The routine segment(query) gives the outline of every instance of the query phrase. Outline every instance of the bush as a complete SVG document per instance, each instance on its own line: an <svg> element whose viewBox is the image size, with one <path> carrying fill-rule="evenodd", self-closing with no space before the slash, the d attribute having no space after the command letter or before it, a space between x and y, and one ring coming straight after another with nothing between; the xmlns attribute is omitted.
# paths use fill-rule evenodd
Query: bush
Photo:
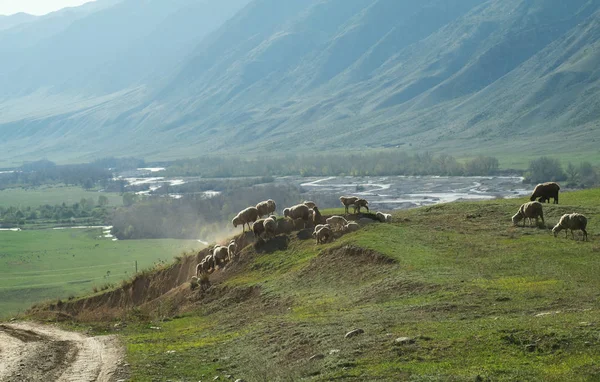
<svg viewBox="0 0 600 382"><path fill-rule="evenodd" d="M560 162L556 159L545 157L541 157L541 158L531 161L527 172L525 182L534 184L552 181L562 181L567 180L567 176L563 170Z"/></svg>

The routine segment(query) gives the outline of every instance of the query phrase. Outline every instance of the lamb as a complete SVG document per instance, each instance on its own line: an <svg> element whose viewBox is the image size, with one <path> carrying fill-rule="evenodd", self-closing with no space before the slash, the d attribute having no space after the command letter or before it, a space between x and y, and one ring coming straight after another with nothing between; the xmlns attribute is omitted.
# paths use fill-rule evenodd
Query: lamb
<svg viewBox="0 0 600 382"><path fill-rule="evenodd" d="M255 221L252 226L252 230L254 234L255 238L260 238L261 236L265 231L265 229L264 225L265 219L260 219L256 221Z"/></svg>
<svg viewBox="0 0 600 382"><path fill-rule="evenodd" d="M266 216L267 216L275 212L276 208L276 206L275 202L271 199L269 199L269 200L261 202L256 205L256 209L258 210L259 216L259 217Z"/></svg>
<svg viewBox="0 0 600 382"><path fill-rule="evenodd" d="M347 222L349 223L344 226L344 232L354 232L359 230L360 229L360 225L358 223L354 222Z"/></svg>
<svg viewBox="0 0 600 382"><path fill-rule="evenodd" d="M523 220L523 226L525 226L525 218L529 219L530 227L534 217L536 220L536 226L538 223L538 216L542 221L545 225L543 214L542 204L536 201L532 201L534 202L529 202L522 205L521 206L516 214L512 217L512 221L515 226L518 225L519 221Z"/></svg>
<svg viewBox="0 0 600 382"><path fill-rule="evenodd" d="M230 261L235 257L235 253L237 246L234 240L232 240L228 246L228 261Z"/></svg>
<svg viewBox="0 0 600 382"><path fill-rule="evenodd" d="M258 209L255 207L248 207L239 213L232 221L234 228L241 224L243 227L243 232L245 232L245 225L247 224L250 231L251 228L249 224L254 222L258 219L259 215Z"/></svg>
<svg viewBox="0 0 600 382"><path fill-rule="evenodd" d="M229 256L229 252L228 247L224 246L216 246L213 252L214 266L221 265L222 263L226 264L228 261Z"/></svg>
<svg viewBox="0 0 600 382"><path fill-rule="evenodd" d="M263 223L265 234L271 237L275 237L276 236L277 224L277 220L276 216L272 215L263 221L265 222Z"/></svg>
<svg viewBox="0 0 600 382"><path fill-rule="evenodd" d="M324 243L328 241L332 237L333 233L329 227L325 226L322 226L316 233L316 244Z"/></svg>
<svg viewBox="0 0 600 382"><path fill-rule="evenodd" d="M306 223L309 219L309 209L306 205L302 204L297 205L283 210L284 216L293 219L293 220L302 219L304 223L304 228L306 228Z"/></svg>
<svg viewBox="0 0 600 382"><path fill-rule="evenodd" d="M316 203L315 203L311 201L305 201L301 204L303 204L310 208L310 209L314 209L316 207Z"/></svg>
<svg viewBox="0 0 600 382"><path fill-rule="evenodd" d="M339 199L344 206L345 208L345 214L346 214L350 213L348 211L350 205L354 205L359 198L358 197L350 196L341 196Z"/></svg>
<svg viewBox="0 0 600 382"><path fill-rule="evenodd" d="M376 214L377 219L381 222L391 222L392 218L392 215L390 214L383 213L378 211Z"/></svg>
<svg viewBox="0 0 600 382"><path fill-rule="evenodd" d="M356 212L360 213L360 209L364 207L365 208L367 209L367 212L369 212L368 201L364 199L358 199L354 204L354 214L358 213Z"/></svg>
<svg viewBox="0 0 600 382"><path fill-rule="evenodd" d="M567 237L567 230L571 230L573 240L574 236L573 230L581 230L583 233L583 240L588 241L586 228L587 224L587 219L584 215L577 213L573 213L571 214L564 214L556 225L552 230L555 238L559 232L564 229Z"/></svg>
<svg viewBox="0 0 600 382"><path fill-rule="evenodd" d="M326 223L331 226L333 230L339 229L343 229L343 228L348 222L346 219L340 216L333 216L327 219L326 218Z"/></svg>
<svg viewBox="0 0 600 382"><path fill-rule="evenodd" d="M554 199L554 204L558 204L560 186L554 182L546 182L548 183L539 184L536 186L530 198L531 201L533 201L540 197L540 202L549 201L550 197Z"/></svg>
<svg viewBox="0 0 600 382"><path fill-rule="evenodd" d="M318 207L314 206L312 210L313 212L312 219L313 223L315 226L322 223L322 216L318 208Z"/></svg>

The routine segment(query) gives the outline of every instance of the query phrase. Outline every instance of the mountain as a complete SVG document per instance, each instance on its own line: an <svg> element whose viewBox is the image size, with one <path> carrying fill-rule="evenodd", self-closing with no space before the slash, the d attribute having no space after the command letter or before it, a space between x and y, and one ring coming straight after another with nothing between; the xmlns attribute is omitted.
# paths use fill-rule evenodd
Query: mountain
<svg viewBox="0 0 600 382"><path fill-rule="evenodd" d="M397 146L410 150L440 150L468 155L478 152L527 155L577 151L596 152L594 140L599 137L597 107L598 27L600 4L593 0L431 0L416 2L409 0L265 0L193 1L123 0L72 21L51 33L37 34L0 31L0 52L13 48L11 61L0 63L0 160L19 162L32 156L74 161L109 155L139 155L158 160L230 151L232 146L247 152L340 150ZM14 49L25 34L29 40L24 49Z"/></svg>
<svg viewBox="0 0 600 382"><path fill-rule="evenodd" d="M0 15L0 31L12 28L21 24L29 22L35 20L36 16L25 13L18 13L13 15L8 16L4 15Z"/></svg>

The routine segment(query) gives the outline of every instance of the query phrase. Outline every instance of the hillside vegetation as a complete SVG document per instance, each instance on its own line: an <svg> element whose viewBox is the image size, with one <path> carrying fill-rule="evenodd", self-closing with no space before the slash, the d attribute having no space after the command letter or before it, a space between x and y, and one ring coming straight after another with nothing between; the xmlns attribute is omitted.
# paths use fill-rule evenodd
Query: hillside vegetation
<svg viewBox="0 0 600 382"><path fill-rule="evenodd" d="M228 151L231 145L246 152L341 150L361 148L400 147L407 150L442 150L457 153L503 155L540 155L551 152L597 158L598 120L598 24L600 4L593 0L369 0L208 0L146 1L141 8L136 0L105 0L17 25L0 32L0 52L11 59L0 62L0 161L10 164L43 157L67 162L127 153L161 160Z"/></svg>
<svg viewBox="0 0 600 382"><path fill-rule="evenodd" d="M189 279L202 252L170 266L137 276L130 284L107 293L50 306L50 310L36 311L34 315L65 320L78 319L82 328L94 327L98 332L119 332L126 343L134 381L208 380L229 375L249 381L333 380L492 381L587 381L599 379L600 336L598 298L600 268L597 220L600 216L600 189L561 194L561 205L544 204L546 227L513 227L510 218L525 199L451 203L397 212L391 224L377 223L318 247L306 230L280 236L264 245L253 245L250 237L237 237L238 242L247 241L236 262L210 275L211 288L190 288ZM589 216L589 243L564 237L562 233L555 239L549 230L562 214L577 211ZM344 334L359 327L364 333L348 339Z"/></svg>

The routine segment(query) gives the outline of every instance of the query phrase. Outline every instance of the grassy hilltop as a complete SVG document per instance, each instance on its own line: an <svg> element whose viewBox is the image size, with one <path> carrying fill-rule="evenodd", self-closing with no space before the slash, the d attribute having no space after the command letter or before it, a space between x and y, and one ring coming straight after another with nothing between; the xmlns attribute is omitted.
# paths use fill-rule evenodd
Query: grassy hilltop
<svg viewBox="0 0 600 382"><path fill-rule="evenodd" d="M598 303L600 295L600 244L596 220L600 218L600 189L561 194L561 205L544 205L547 228L555 224L563 213L578 211L589 216L589 242L553 237L549 229L512 227L510 218L525 199L446 204L395 213L393 224L374 224L320 247L296 232L265 247L246 246L236 264L211 275L212 288L207 291L191 290L186 283L151 304L152 310L134 309L125 319L126 327L121 329L135 381L207 380L228 375L250 381L335 380L488 381L587 381L600 379L600 309ZM365 333L352 338L344 338L346 332L360 327ZM115 330L112 323L103 330ZM165 321L170 312L179 312Z"/></svg>

